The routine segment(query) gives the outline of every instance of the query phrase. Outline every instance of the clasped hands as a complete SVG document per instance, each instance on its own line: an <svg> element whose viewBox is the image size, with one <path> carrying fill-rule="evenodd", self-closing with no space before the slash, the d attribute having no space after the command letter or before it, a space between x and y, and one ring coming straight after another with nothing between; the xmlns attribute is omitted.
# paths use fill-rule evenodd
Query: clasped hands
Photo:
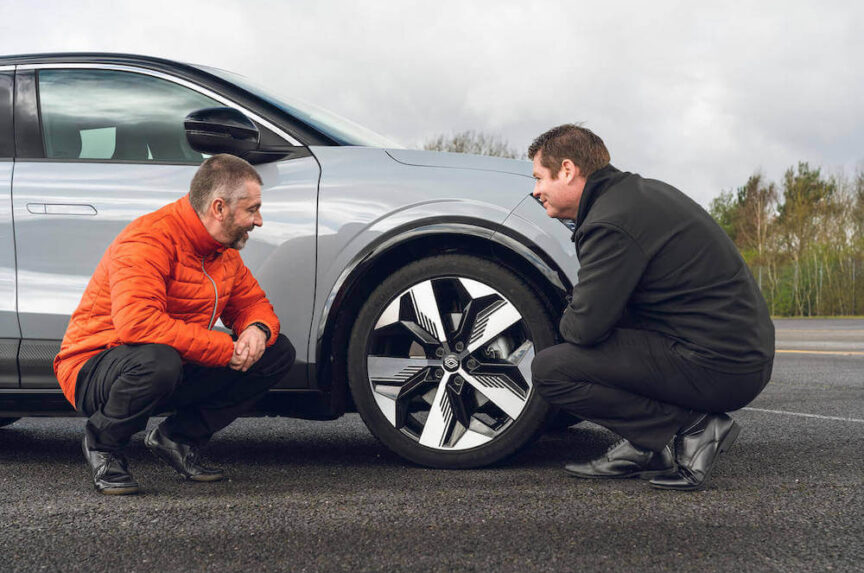
<svg viewBox="0 0 864 573"><path fill-rule="evenodd" d="M228 366L232 369L245 372L257 362L263 354L266 348L267 337L263 331L254 325L250 325L240 334L234 344L234 352Z"/></svg>

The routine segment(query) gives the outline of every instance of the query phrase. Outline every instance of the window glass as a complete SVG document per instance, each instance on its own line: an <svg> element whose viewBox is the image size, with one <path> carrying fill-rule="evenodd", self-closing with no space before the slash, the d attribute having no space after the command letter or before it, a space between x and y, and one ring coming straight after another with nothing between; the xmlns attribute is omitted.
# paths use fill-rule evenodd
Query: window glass
<svg viewBox="0 0 864 573"><path fill-rule="evenodd" d="M46 157L51 158L138 161L199 162L207 157L191 149L186 139L183 124L184 117L192 111L210 107L222 107L221 103L185 87L162 79L135 73L109 70L64 69L39 71L39 98Z"/></svg>
<svg viewBox="0 0 864 573"><path fill-rule="evenodd" d="M243 76L220 69L203 66L197 66L202 69L235 84L272 104L305 123L314 127L344 145L351 145L388 148L405 148L398 143L367 128L316 105L293 98L273 95L270 91L255 84Z"/></svg>

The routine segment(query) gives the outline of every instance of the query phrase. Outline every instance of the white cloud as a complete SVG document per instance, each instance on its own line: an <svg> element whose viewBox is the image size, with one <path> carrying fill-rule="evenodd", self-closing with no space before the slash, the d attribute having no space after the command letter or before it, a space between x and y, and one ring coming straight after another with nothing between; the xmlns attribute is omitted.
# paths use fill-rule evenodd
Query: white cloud
<svg viewBox="0 0 864 573"><path fill-rule="evenodd" d="M864 74L858 60L864 49L860 27L864 6L857 2L729 2L698 6L690 2L618 2L611 4L542 1L524 2L309 1L91 2L0 2L0 53L89 50L143 53L231 69L288 94L315 102L410 145L440 133L474 128L501 135L515 147L526 148L532 138L553 125L582 120L606 140L617 166L671 182L705 205L722 190L741 185L757 168L776 181L787 167L803 159L830 169L853 168L864 159Z"/></svg>

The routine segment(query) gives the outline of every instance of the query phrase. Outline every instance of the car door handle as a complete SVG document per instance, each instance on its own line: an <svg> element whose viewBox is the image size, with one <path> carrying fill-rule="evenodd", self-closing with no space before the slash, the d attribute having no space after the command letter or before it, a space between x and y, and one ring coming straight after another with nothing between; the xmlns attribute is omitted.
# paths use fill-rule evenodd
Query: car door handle
<svg viewBox="0 0 864 573"><path fill-rule="evenodd" d="M75 215L92 216L97 214L96 208L89 204L70 204L38 203L26 203L27 211L32 214L59 215Z"/></svg>

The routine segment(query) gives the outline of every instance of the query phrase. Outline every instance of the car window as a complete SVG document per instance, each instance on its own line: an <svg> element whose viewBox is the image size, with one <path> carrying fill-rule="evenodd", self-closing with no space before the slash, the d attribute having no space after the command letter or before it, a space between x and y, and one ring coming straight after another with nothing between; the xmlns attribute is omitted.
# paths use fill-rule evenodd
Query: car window
<svg viewBox="0 0 864 573"><path fill-rule="evenodd" d="M46 158L135 161L200 162L206 157L192 149L186 140L183 121L188 113L197 109L222 106L219 102L183 86L155 77L129 72L109 70L63 69L39 71L38 78L40 109Z"/></svg>

